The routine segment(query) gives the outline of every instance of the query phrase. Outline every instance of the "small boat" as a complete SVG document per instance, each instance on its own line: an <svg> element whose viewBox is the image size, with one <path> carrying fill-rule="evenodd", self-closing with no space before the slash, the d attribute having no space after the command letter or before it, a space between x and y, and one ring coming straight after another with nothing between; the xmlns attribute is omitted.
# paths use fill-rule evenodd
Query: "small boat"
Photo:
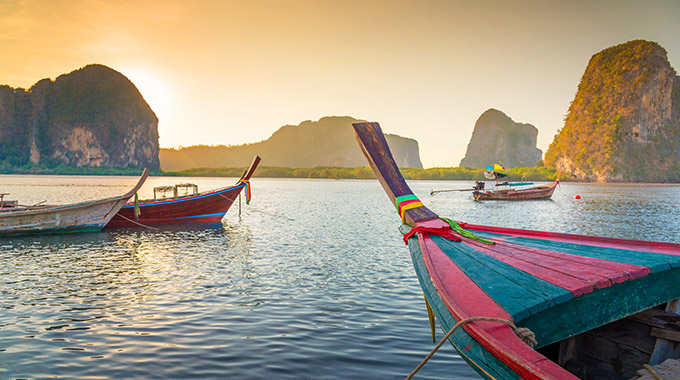
<svg viewBox="0 0 680 380"><path fill-rule="evenodd" d="M150 173L145 168L138 182L128 193L119 196L67 205L40 205L28 206L14 205L0 209L0 236L7 236L37 234L85 232L101 230L130 198L135 195Z"/></svg>
<svg viewBox="0 0 680 380"><path fill-rule="evenodd" d="M609 238L467 224L440 217L426 207L413 193L398 170L379 125L375 123L352 124L360 146L390 200L401 216L404 239L409 248L416 273L424 293L433 334L435 317L446 334L439 344L450 342L464 360L485 379L630 379L642 368L651 370L680 355L680 244Z"/></svg>
<svg viewBox="0 0 680 380"><path fill-rule="evenodd" d="M511 183L507 183L508 188L499 188L504 184L501 184L490 191L478 190L474 190L472 194L475 200L523 200L546 199L551 197L559 183L559 178L550 184L525 188L514 188L511 186L518 186L529 185L526 183L521 183L517 184Z"/></svg>
<svg viewBox="0 0 680 380"><path fill-rule="evenodd" d="M249 180L260 162L260 156L255 156L250 166L235 185L205 192L198 193L198 187L194 184L180 184L173 186L163 186L154 188L155 199L141 200L125 204L105 227L122 227L179 224L218 224L242 190L246 188L246 201L249 202L250 196L250 185ZM171 196L165 196L170 192Z"/></svg>
<svg viewBox="0 0 680 380"><path fill-rule="evenodd" d="M484 191L485 183L477 181L472 193L475 200L523 200L546 199L551 197L555 189L559 183L561 172L555 182L546 185L527 187L534 184L530 182L499 182L499 180L508 176L502 172L505 168L499 164L494 164L493 166L487 165L484 175L487 179L494 179L495 183L492 190Z"/></svg>

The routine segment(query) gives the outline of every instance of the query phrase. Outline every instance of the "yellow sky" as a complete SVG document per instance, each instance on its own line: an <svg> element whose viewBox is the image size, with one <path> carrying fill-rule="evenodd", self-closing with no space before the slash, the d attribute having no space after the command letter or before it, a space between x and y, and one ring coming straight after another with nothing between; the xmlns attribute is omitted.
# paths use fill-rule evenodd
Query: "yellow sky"
<svg viewBox="0 0 680 380"><path fill-rule="evenodd" d="M538 146L545 151L559 128L589 58L602 49L634 39L655 40L667 49L672 66L680 69L680 1L511 1L283 0L279 1L241 0L83 1L69 0L0 1L0 84L27 88L42 78L53 78L91 63L105 64L131 78L158 116L161 147L207 144L241 144L266 139L280 126L331 115L348 116L380 122L384 131L418 139L424 166L457 166L464 154L476 120L487 108L498 108L516 121L533 124L539 129Z"/></svg>

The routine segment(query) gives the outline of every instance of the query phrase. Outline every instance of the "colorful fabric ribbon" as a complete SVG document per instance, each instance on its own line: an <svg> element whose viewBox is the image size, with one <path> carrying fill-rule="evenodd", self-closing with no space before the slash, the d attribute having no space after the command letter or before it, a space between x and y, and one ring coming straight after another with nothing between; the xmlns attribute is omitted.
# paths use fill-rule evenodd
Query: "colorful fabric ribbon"
<svg viewBox="0 0 680 380"><path fill-rule="evenodd" d="M138 221L141 213L141 210L139 206L139 201L138 194L139 193L135 192L134 197L134 213L135 221Z"/></svg>
<svg viewBox="0 0 680 380"><path fill-rule="evenodd" d="M438 227L437 228L417 226L411 229L408 233L404 234L403 239L406 245L408 245L408 239L418 232L441 236L450 240L458 242L462 241L460 236L464 236L471 239L487 244L496 244L495 242L475 235L471 232L462 228L457 222L447 218L440 218L450 226Z"/></svg>
<svg viewBox="0 0 680 380"><path fill-rule="evenodd" d="M461 235L477 241L481 242L485 244L496 244L495 242L475 235L471 232L462 228L458 223L450 219L446 218L439 218L448 223L454 231Z"/></svg>
<svg viewBox="0 0 680 380"><path fill-rule="evenodd" d="M408 239L418 232L426 233L432 235L437 235L453 241L460 242L461 238L453 233L452 228L448 227L430 228L428 227L416 226L403 236L404 243L408 246Z"/></svg>
<svg viewBox="0 0 680 380"><path fill-rule="evenodd" d="M420 200L413 194L408 194L406 195L399 196L395 198L395 205L400 215L403 224L405 224L405 211L411 209L422 207L424 206Z"/></svg>
<svg viewBox="0 0 680 380"><path fill-rule="evenodd" d="M248 206L251 199L251 190L250 181L247 179L241 179L239 182L239 184L243 183L245 186L246 199L246 203Z"/></svg>

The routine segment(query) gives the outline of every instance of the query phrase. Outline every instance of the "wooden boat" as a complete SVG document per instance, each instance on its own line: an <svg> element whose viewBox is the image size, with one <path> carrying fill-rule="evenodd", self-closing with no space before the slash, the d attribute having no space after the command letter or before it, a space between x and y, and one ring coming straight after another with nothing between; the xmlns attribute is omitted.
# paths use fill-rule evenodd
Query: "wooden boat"
<svg viewBox="0 0 680 380"><path fill-rule="evenodd" d="M490 191L477 190L473 191L473 196L475 200L521 200L546 199L551 197L559 183L559 179L549 184L527 188L515 189L511 187L504 189L500 189L496 188Z"/></svg>
<svg viewBox="0 0 680 380"><path fill-rule="evenodd" d="M129 203L123 206L105 227L113 227L146 226L176 224L216 224L220 223L225 214L243 189L247 188L247 202L250 197L249 180L260 162L260 156L255 156L250 166L235 185L205 192L197 193L197 186L192 184L181 184L173 186L155 188L155 195L159 192L173 191L171 197L138 201L137 208L139 214L135 215L135 202ZM189 188L194 190L195 194L180 195L179 188Z"/></svg>
<svg viewBox="0 0 680 380"><path fill-rule="evenodd" d="M414 267L424 293L433 328L435 317L462 358L485 379L629 379L645 365L653 365L680 355L680 317L677 299L680 295L680 244L619 239L474 225L442 219L422 204L410 189L399 172L378 123L356 123L354 129L359 143L378 179L402 218L402 232L411 254Z"/></svg>
<svg viewBox="0 0 680 380"><path fill-rule="evenodd" d="M0 236L53 233L65 233L95 231L102 229L128 200L135 194L145 181L149 173L145 168L138 182L128 193L118 196L97 200L65 205L57 205L17 206L0 209Z"/></svg>

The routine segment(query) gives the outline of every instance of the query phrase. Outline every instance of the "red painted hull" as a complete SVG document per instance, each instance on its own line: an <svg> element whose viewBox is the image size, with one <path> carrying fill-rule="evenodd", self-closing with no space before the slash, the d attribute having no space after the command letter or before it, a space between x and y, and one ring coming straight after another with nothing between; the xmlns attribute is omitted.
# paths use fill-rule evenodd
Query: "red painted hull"
<svg viewBox="0 0 680 380"><path fill-rule="evenodd" d="M128 227L142 225L194 224L219 224L224 216L245 185L239 185L182 197L167 199L139 201L140 215L135 224L134 206L131 202L123 206L105 227Z"/></svg>

